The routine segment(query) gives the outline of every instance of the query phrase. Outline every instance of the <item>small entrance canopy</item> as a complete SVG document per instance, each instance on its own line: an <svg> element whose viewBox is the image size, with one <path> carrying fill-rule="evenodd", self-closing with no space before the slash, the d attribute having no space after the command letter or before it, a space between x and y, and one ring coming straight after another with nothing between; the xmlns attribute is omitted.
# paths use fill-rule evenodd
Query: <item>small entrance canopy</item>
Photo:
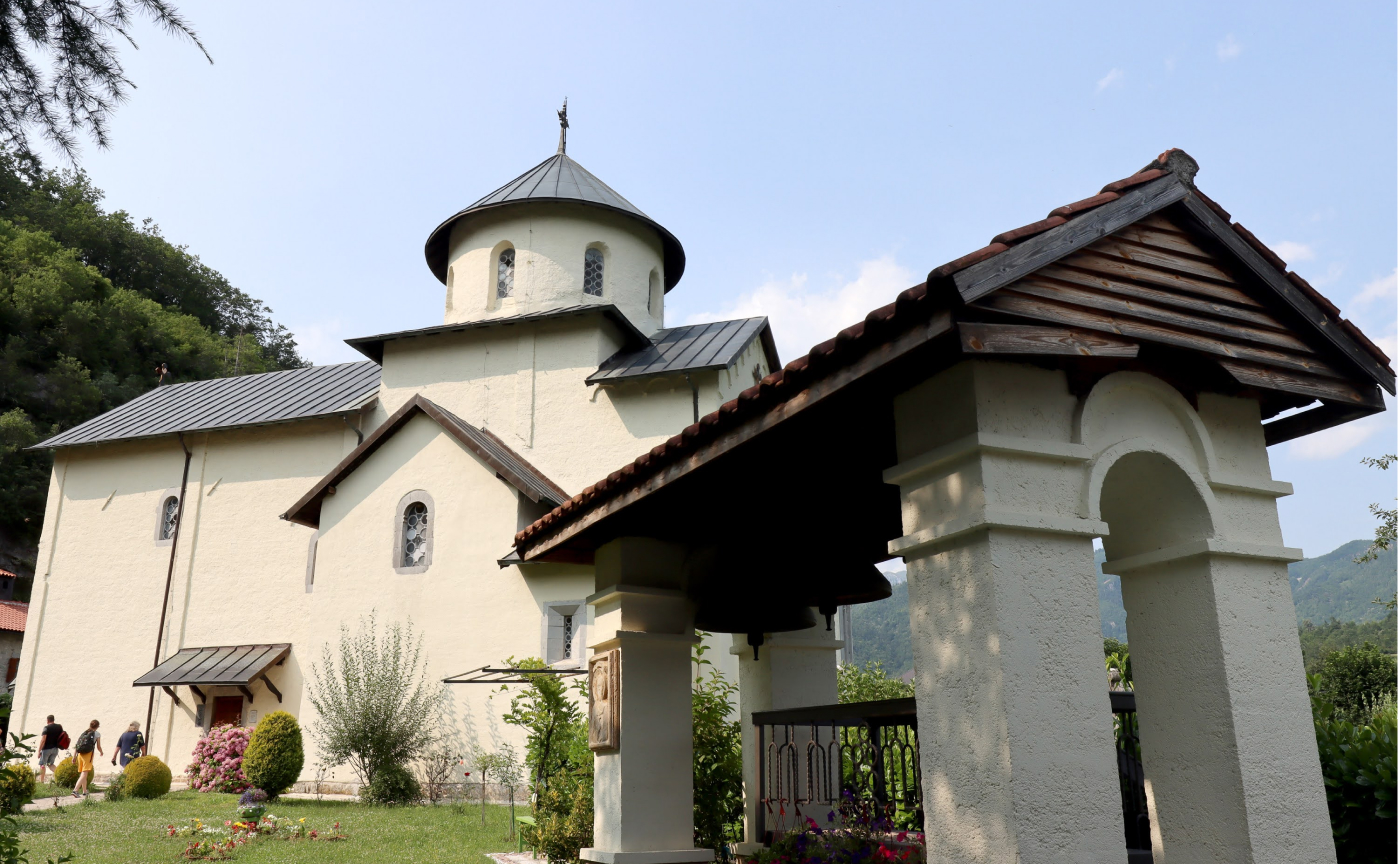
<svg viewBox="0 0 1398 864"><path fill-rule="evenodd" d="M235 686L249 699L253 698L247 685L260 678L281 703L282 695L267 677L266 673L271 667L282 664L292 648L290 643L192 648L183 649L134 681L134 687L162 687L178 705L180 701L173 688L185 684L203 703L208 701L201 687L214 686Z"/></svg>

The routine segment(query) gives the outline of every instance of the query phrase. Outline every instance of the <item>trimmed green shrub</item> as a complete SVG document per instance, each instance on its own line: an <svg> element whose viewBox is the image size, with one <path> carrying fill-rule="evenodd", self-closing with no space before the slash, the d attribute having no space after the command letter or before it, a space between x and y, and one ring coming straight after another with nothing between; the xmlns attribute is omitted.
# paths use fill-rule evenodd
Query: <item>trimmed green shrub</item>
<svg viewBox="0 0 1398 864"><path fill-rule="evenodd" d="M36 779L33 771L26 763L18 762L5 766L6 770L0 772L0 815L13 815L20 812L24 803L32 800L36 785Z"/></svg>
<svg viewBox="0 0 1398 864"><path fill-rule="evenodd" d="M77 765L73 758L69 757L60 761L53 771L54 781L57 785L66 788L74 788L80 775Z"/></svg>
<svg viewBox="0 0 1398 864"><path fill-rule="evenodd" d="M1331 705L1350 722L1363 722L1367 707L1387 693L1391 693L1398 689L1398 666L1393 659L1371 643L1366 642L1361 646L1346 647L1325 656L1319 664L1320 680L1316 694Z"/></svg>
<svg viewBox="0 0 1398 864"><path fill-rule="evenodd" d="M416 802L422 798L420 785L409 770L402 766L390 764L380 767L375 773L371 781L360 789L360 797L364 802L379 804L404 804Z"/></svg>
<svg viewBox="0 0 1398 864"><path fill-rule="evenodd" d="M155 799L169 792L172 780L172 772L158 757L147 755L136 759L127 764L124 772L123 794L133 798Z"/></svg>
<svg viewBox="0 0 1398 864"><path fill-rule="evenodd" d="M243 756L242 771L252 785L265 791L269 797L275 798L292 787L299 776L304 764L304 754L302 733L295 716L283 711L274 711L264 716L255 728Z"/></svg>

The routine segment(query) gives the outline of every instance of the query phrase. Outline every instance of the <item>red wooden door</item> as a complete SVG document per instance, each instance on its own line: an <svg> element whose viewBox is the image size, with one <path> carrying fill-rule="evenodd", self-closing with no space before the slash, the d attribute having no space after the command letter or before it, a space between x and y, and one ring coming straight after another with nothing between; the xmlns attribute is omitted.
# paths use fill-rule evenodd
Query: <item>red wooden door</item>
<svg viewBox="0 0 1398 864"><path fill-rule="evenodd" d="M240 726L242 722L243 696L222 696L214 698L214 708L211 726L228 725Z"/></svg>

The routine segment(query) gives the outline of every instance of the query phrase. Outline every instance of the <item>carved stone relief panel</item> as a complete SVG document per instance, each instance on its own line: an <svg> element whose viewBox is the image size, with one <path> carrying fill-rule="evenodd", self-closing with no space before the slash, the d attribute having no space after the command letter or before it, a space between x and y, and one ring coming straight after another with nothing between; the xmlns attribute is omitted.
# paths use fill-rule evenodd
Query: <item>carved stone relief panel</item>
<svg viewBox="0 0 1398 864"><path fill-rule="evenodd" d="M620 648L597 653L589 659L589 746L594 751L617 750L620 745Z"/></svg>

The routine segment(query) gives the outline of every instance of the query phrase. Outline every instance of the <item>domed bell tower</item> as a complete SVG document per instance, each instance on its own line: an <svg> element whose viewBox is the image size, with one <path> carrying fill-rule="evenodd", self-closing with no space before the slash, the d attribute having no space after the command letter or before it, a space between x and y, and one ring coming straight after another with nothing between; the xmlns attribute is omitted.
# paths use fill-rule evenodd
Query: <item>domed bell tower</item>
<svg viewBox="0 0 1398 864"><path fill-rule="evenodd" d="M566 154L567 102L559 113L561 139L554 155L444 221L431 234L424 248L428 265L446 288L444 323L456 323L550 311L588 304L614 305L641 331L648 334L664 327L664 295L679 281L685 266L684 251L677 238Z"/></svg>

